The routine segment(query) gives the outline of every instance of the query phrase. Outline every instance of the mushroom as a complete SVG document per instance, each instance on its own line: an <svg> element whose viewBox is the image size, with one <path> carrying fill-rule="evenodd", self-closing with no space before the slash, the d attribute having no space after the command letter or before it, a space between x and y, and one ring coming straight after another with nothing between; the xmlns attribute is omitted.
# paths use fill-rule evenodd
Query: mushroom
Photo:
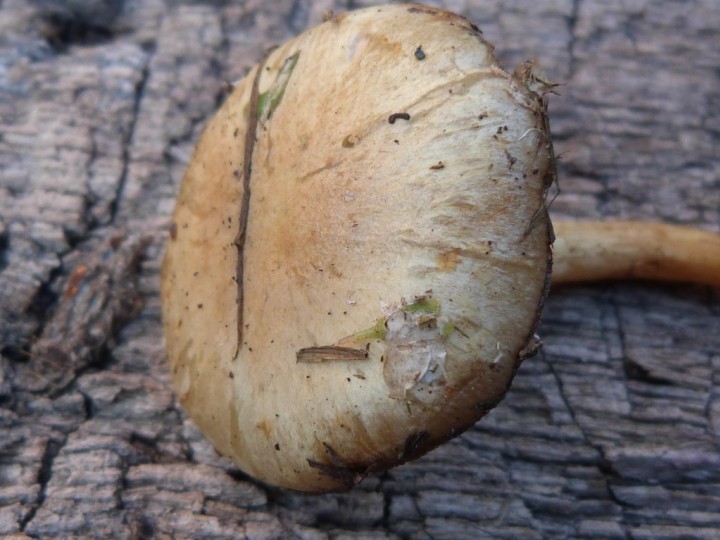
<svg viewBox="0 0 720 540"><path fill-rule="evenodd" d="M703 283L720 287L720 235L688 227L658 223L650 223L619 221L613 222L581 222L555 221L556 240L553 246L554 263L552 280L553 284L598 280L639 278L657 280Z"/></svg>
<svg viewBox="0 0 720 540"><path fill-rule="evenodd" d="M547 213L547 191L554 179L554 160L543 93L549 88L526 68L512 74L502 71L480 31L464 18L437 9L412 4L375 7L338 15L268 53L235 88L202 134L180 189L162 272L163 320L174 387L183 406L220 453L230 457L241 470L266 483L309 493L348 489L365 475L414 459L468 428L501 400L521 362L539 348L535 332L550 281L553 232ZM569 227L556 246L556 263L572 280L588 271L583 261L599 249L578 247ZM624 270L594 277L633 276L632 264Z"/></svg>

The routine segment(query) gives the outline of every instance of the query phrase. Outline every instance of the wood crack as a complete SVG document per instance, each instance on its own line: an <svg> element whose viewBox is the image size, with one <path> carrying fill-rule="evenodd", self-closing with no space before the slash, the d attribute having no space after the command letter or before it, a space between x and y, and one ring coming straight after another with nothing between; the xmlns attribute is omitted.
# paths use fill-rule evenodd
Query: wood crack
<svg viewBox="0 0 720 540"><path fill-rule="evenodd" d="M144 58L144 62L141 71L140 79L136 82L133 91L133 106L132 115L126 132L122 138L122 167L115 191L115 195L110 204L109 211L109 223L114 224L119 211L120 206L130 172L130 167L132 159L132 145L135 135L141 111L141 106L145 92L151 73L151 65L155 51L155 45ZM88 179L92 178L88 172Z"/></svg>
<svg viewBox="0 0 720 540"><path fill-rule="evenodd" d="M37 497L32 506L25 516L18 522L19 530L24 532L36 516L38 511L43 505L47 497L47 489L52 475L53 463L60 451L67 441L67 434L62 440L48 439L42 458L37 480L39 487Z"/></svg>

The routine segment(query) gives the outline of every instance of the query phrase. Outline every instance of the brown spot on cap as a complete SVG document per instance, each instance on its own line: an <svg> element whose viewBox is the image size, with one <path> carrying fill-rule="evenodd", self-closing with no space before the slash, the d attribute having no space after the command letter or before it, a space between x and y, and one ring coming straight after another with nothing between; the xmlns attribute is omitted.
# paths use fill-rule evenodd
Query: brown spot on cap
<svg viewBox="0 0 720 540"><path fill-rule="evenodd" d="M440 270L447 272L454 271L457 267L460 261L460 248L453 248L452 250L441 253L437 256L437 265Z"/></svg>
<svg viewBox="0 0 720 540"><path fill-rule="evenodd" d="M389 116L388 121L390 124L394 124L398 119L409 121L411 117L410 117L409 113L405 112L402 112L398 113L394 113Z"/></svg>
<svg viewBox="0 0 720 540"><path fill-rule="evenodd" d="M406 438L402 455L402 460L411 459L412 457L423 443L429 438L429 433L423 429L422 431L416 432L410 435Z"/></svg>

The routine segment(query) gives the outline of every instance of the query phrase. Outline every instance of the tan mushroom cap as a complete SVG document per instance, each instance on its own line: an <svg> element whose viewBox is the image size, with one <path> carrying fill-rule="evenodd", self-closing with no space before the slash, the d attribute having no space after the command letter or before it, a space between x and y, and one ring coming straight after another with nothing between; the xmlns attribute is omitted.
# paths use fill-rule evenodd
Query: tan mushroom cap
<svg viewBox="0 0 720 540"><path fill-rule="evenodd" d="M277 48L237 86L203 133L182 184L164 264L162 289L164 328L174 384L180 400L202 432L243 471L267 483L308 492L346 489L365 475L417 457L472 425L503 396L519 363L535 345L533 336L549 279L551 230L544 203L553 158L543 102L522 80L499 69L491 47L465 18L413 4L370 8L338 16ZM243 189L245 142L249 122L258 122L251 163L247 238L243 253L242 337L238 344L237 238ZM259 100L250 103L257 76Z"/></svg>

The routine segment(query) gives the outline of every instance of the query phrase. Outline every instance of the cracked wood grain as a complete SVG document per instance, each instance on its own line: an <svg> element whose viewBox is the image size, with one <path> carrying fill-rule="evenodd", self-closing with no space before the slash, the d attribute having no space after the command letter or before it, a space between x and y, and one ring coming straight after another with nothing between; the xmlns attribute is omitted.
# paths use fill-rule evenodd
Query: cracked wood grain
<svg viewBox="0 0 720 540"><path fill-rule="evenodd" d="M550 293L540 331L545 346L539 355L524 363L507 398L475 428L416 462L366 479L351 493L310 497L258 486L218 456L174 403L163 354L157 285L164 237L177 185L201 128L222 98L224 82L242 77L268 47L319 21L326 10L344 11L350 2L297 0L200 5L195 2L73 2L81 11L70 20L48 16L49 2L12 0L0 9L0 510L0 535L52 538L84 537L267 538L716 538L720 523L720 351L718 290L704 287L625 283L557 288ZM563 83L549 103L562 189L551 210L564 217L658 219L720 230L717 107L720 14L711 0L690 3L581 0L561 3L452 1L429 3L460 10L478 25L508 68L535 57L547 79ZM95 287L117 275L118 288L101 287L105 304L70 302L61 316L64 291L83 283L77 267L96 259ZM107 243L120 228L131 238L149 237L141 259L115 258ZM80 356L47 365L38 360L45 339L53 336ZM112 4L119 10L98 28L93 10ZM132 296L125 283L144 301L138 313L117 308Z"/></svg>
<svg viewBox="0 0 720 540"><path fill-rule="evenodd" d="M141 299L137 293L137 274L143 249L149 240L139 236L127 237L123 232L110 230L98 241L92 238L88 246L79 246L73 256L66 259L67 273L48 321L43 322L42 331L32 346L29 362L36 376L37 385L31 391L46 393L50 396L56 396L84 370L95 362L101 361L105 349L110 346L116 330L129 320L135 317L141 308Z"/></svg>

